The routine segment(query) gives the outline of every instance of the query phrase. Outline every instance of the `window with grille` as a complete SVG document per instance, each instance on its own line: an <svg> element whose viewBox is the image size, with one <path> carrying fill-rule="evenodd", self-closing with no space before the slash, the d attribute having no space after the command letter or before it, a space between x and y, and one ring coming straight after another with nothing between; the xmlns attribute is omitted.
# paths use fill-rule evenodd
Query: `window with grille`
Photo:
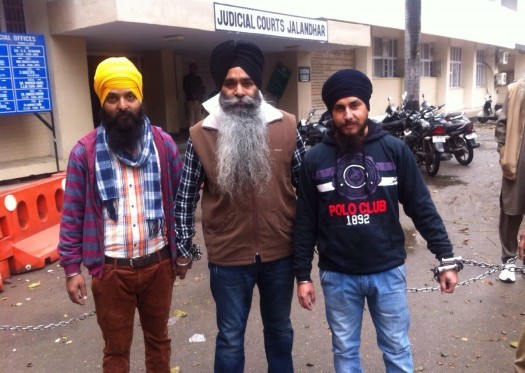
<svg viewBox="0 0 525 373"><path fill-rule="evenodd" d="M428 77L433 77L437 75L435 75L434 66L433 45L428 43L421 43L421 59L420 57L421 64L421 76Z"/></svg>
<svg viewBox="0 0 525 373"><path fill-rule="evenodd" d="M396 39L386 39L375 37L377 38L373 38L373 75L377 77L398 77L398 47Z"/></svg>
<svg viewBox="0 0 525 373"><path fill-rule="evenodd" d="M449 86L452 88L457 88L461 87L461 73L462 49L459 47L451 47L450 54L450 82Z"/></svg>
<svg viewBox="0 0 525 373"><path fill-rule="evenodd" d="M25 21L23 5L23 0L0 0L0 3L2 3L2 11L3 19L2 26L2 31L16 33L26 33Z"/></svg>
<svg viewBox="0 0 525 373"><path fill-rule="evenodd" d="M483 61L484 61L484 51L479 49L476 53L476 87L484 87L485 85L485 65Z"/></svg>

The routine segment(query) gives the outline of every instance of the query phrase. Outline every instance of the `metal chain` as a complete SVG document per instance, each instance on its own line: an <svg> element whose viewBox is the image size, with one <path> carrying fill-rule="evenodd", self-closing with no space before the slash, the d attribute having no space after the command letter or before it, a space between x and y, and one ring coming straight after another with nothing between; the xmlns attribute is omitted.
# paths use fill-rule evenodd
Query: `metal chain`
<svg viewBox="0 0 525 373"><path fill-rule="evenodd" d="M489 276L495 272L506 269L512 272L521 272L525 271L525 267L512 267L506 268L503 264L499 265L471 260L463 259L460 261L465 265L483 268L488 268L488 270L477 276L460 282L455 286L464 286L473 283ZM57 323L52 323L47 325L27 326L23 327L21 326L0 325L0 331L35 331L48 330L69 325L76 322L85 320L86 318L96 315L95 310L88 313L85 313L77 317L72 318L66 321L62 321ZM427 293L441 290L439 286L434 287L410 288L405 289L410 293ZM507 264L514 264L517 258L517 257L507 260Z"/></svg>
<svg viewBox="0 0 525 373"><path fill-rule="evenodd" d="M97 313L94 311L90 311L92 312L82 314L78 317L72 318L66 321L62 321L57 323L53 323L46 325L41 324L36 326L18 326L0 325L0 331L35 331L48 330L69 325L76 322L85 320L87 318L95 315ZM199 245L193 244L190 250L190 253L192 257L192 261L196 261L201 259L202 253Z"/></svg>
<svg viewBox="0 0 525 373"><path fill-rule="evenodd" d="M92 312L82 314L79 317L75 317L68 320L62 321L57 323L53 323L46 325L29 326L21 327L23 326L18 326L0 325L0 330L7 331L34 331L49 330L58 327L66 326L76 322L85 320L87 318L95 315L97 313L94 311L90 311Z"/></svg>
<svg viewBox="0 0 525 373"><path fill-rule="evenodd" d="M476 261L472 260L462 259L461 262L465 265L473 266L474 267L487 268L489 269L476 277L475 277L457 283L455 287L464 286L473 283L489 276L495 272L500 271L506 269L512 272L522 272L524 268L520 267L513 267L505 268L504 264L499 265ZM407 292L412 293L426 293L436 291L440 291L440 286L435 287L415 288L406 288ZM517 257L507 260L507 264L512 264L516 262Z"/></svg>

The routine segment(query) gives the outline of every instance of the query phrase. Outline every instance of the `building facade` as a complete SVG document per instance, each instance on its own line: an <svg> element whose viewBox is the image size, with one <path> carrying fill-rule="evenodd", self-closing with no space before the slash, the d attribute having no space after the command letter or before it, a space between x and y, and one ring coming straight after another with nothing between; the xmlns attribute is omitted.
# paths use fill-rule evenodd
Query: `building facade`
<svg viewBox="0 0 525 373"><path fill-rule="evenodd" d="M144 107L152 122L175 135L185 131L190 126L185 120L182 80L193 61L198 65L207 96L215 91L209 68L209 54L214 46L227 39L243 38L257 43L265 53L266 63L262 92L276 106L304 119L310 109L316 108L316 119L325 111L320 94L324 79L340 68L358 68L369 76L375 86L371 101L371 116L382 115L389 95L398 104L404 90L405 0L293 1L224 0L216 2L209 0L0 0L0 32L39 34L45 37L52 111L35 114L0 114L0 181L64 170L69 152L77 140L97 125L99 104L92 87L94 71L101 59L112 56L126 56L136 63L144 76ZM520 24L524 19L525 0L440 0L422 0L420 56L421 60L420 91L431 104L444 105L447 111L464 110L475 112L481 108L486 94L492 94L494 103L503 101L507 83L525 75L525 34Z"/></svg>

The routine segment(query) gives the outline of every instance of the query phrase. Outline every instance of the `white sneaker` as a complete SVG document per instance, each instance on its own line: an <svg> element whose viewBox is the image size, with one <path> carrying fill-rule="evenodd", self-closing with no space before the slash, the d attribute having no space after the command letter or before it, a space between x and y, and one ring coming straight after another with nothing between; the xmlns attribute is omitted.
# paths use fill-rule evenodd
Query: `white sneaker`
<svg viewBox="0 0 525 373"><path fill-rule="evenodd" d="M499 276L500 281L508 283L514 283L516 280L515 272L513 270L509 270L509 269L513 269L515 268L515 264L505 264L504 267Z"/></svg>

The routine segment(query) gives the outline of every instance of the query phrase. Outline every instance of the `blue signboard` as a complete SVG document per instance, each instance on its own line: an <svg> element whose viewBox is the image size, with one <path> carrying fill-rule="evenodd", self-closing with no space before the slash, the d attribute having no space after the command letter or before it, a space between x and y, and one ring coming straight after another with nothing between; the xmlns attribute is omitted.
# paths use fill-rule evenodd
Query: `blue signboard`
<svg viewBox="0 0 525 373"><path fill-rule="evenodd" d="M50 90L48 78L45 43L44 36L39 34L28 34L0 33L0 114L17 114L52 111Z"/></svg>

